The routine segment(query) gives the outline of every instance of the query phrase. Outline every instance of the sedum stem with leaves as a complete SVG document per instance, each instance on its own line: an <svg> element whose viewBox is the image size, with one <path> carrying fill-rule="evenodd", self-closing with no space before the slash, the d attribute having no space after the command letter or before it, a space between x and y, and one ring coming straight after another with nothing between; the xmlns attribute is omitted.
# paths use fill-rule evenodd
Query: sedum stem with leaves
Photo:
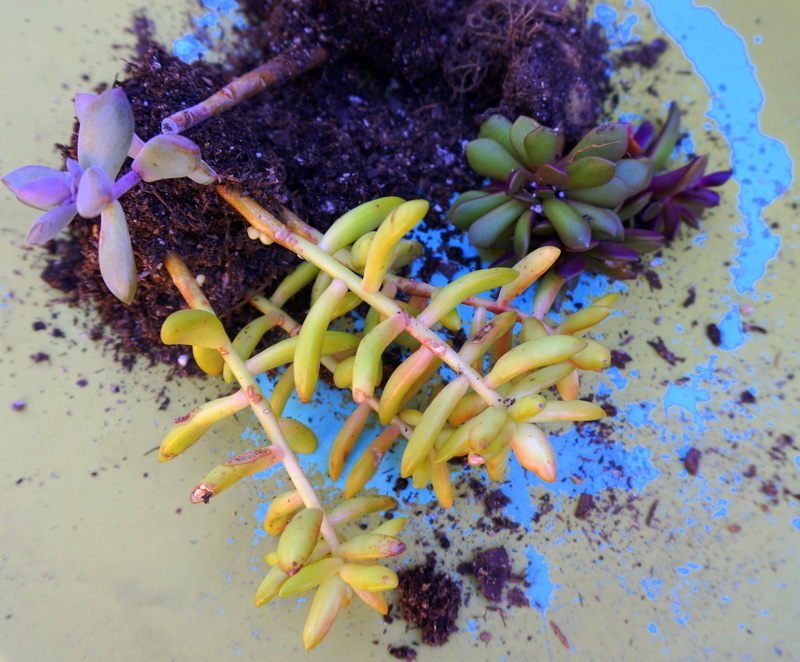
<svg viewBox="0 0 800 662"><path fill-rule="evenodd" d="M304 505L308 508L323 510L321 502L298 460L291 448L269 403L255 378L226 336L226 342L218 348L219 353L231 370L244 392L251 407L272 443L279 447L283 453L282 462L293 484L300 495ZM207 300L183 261L176 253L170 253L165 260L165 265L172 278L191 307L212 312ZM328 517L323 515L320 531L331 550L335 552L339 544L337 535Z"/></svg>

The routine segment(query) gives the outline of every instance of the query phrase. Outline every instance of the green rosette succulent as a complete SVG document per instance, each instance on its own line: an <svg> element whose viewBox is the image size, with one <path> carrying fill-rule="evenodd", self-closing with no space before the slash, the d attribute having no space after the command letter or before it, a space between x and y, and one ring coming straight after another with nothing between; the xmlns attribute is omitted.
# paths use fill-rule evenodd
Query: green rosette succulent
<svg viewBox="0 0 800 662"><path fill-rule="evenodd" d="M578 260L566 255L555 268L564 278L590 267L597 271L614 270L616 262L638 259L639 252L663 245L657 232L631 232L625 225L625 216L620 214L626 201L645 191L653 178L654 166L652 159L632 156L638 154L630 125L620 122L603 124L590 131L565 154L563 134L522 115L513 123L501 115L492 115L482 126L478 137L466 146L467 161L475 172L493 181L484 189L466 192L457 198L448 213L448 219L456 226L468 232L471 243L496 255L519 259L538 245L556 245L567 254L580 255Z"/></svg>

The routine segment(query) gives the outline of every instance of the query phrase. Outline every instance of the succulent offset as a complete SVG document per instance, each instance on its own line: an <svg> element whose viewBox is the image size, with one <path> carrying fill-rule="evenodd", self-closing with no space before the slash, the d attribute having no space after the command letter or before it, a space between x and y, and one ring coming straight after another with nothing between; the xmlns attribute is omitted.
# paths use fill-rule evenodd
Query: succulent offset
<svg viewBox="0 0 800 662"><path fill-rule="evenodd" d="M493 115L482 124L478 138L466 145L466 157L474 172L491 180L488 186L459 195L446 216L456 226L468 232L471 243L503 263L519 259L537 246L554 245L565 251L553 272L564 280L588 269L618 278L633 277L627 264L673 240L681 219L694 227L704 208L718 205L719 197L707 188L724 184L731 172L721 172L703 177L707 157L697 157L684 167L655 176L665 165L677 141L679 130L679 111L673 103L664 126L657 136L648 122L636 132L630 124L621 122L602 124L588 133L565 154L562 134L522 115L513 122L500 115Z"/></svg>
<svg viewBox="0 0 800 662"><path fill-rule="evenodd" d="M75 108L80 127L78 131L77 160L67 158L65 172L44 166L24 166L4 176L1 181L26 205L45 211L31 226L27 238L28 243L42 244L51 240L69 225L77 215L87 218L101 217L98 247L99 265L103 279L110 291L123 302L128 303L134 298L137 286L137 273L126 218L118 199L139 182L178 177L189 177L201 184L209 184L217 180L213 172L201 159L199 148L183 136L159 135L144 143L134 132L134 120L129 101L121 88L112 88L97 95L82 93L75 96ZM127 155L133 158L130 171L115 181Z"/></svg>

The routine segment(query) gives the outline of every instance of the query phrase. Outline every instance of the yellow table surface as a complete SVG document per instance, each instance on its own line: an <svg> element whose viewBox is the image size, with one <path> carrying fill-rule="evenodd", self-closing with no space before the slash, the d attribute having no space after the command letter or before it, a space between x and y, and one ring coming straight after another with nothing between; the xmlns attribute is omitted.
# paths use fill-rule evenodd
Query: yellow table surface
<svg viewBox="0 0 800 662"><path fill-rule="evenodd" d="M751 183L766 172L756 157L722 191L723 205L704 218L702 235L684 232L657 268L665 288L653 293L645 282L630 286L619 315L606 322L606 337L613 348L630 331L636 338L625 348L634 358L608 395L620 412L613 435L630 449L648 449L651 478L641 490L599 491L597 500L617 499L619 506L583 523L573 518L576 487L553 488L556 511L521 536L505 534L492 538L465 533L477 507L471 501L456 507L455 547L440 555L440 567L452 571L474 546L507 545L516 572L525 573L528 553L547 571L548 608L488 610L467 576L460 579L473 593L450 643L442 649L418 648L420 660L800 660L798 570L800 467L798 441L775 458L779 436L795 434L798 402L796 319L797 186L795 182L761 213L781 247L751 291L737 291L729 268L745 229L741 209L754 209ZM389 626L368 609L353 603L320 648L304 654L299 636L307 605L290 601L254 610L251 600L264 569L268 541L256 542L254 510L269 486L251 481L202 507L188 504L189 489L220 458L211 451L239 438L247 417L214 429L197 449L173 462L159 465L153 450L176 416L220 392L213 383L165 382L166 368L139 364L128 374L86 334L92 320L61 303L38 276L44 255L23 242L34 213L0 190L0 326L4 351L0 357L0 473L3 511L0 520L0 657L3 661L284 659L293 652L308 660L352 659L352 654L390 660L385 647L420 641L399 619ZM139 2L32 1L7 6L3 20L0 173L34 162L59 167L52 145L67 140L73 116L71 96L115 77L132 38L125 30ZM800 73L793 1L720 0L709 4L741 37L766 96L759 130L786 146L791 159L800 156ZM646 113L673 96L685 107L696 153L711 153L712 170L727 167L731 154L725 140L708 141L716 122L704 116L713 94L674 44L658 72L637 76L619 111ZM193 2L152 8L161 41L168 42L186 32L185 17L205 12ZM739 320L769 333L746 332L731 349L713 347L705 336L705 324ZM649 39L657 34L646 3L614 3L621 16L633 10L643 17L631 29ZM423 523L409 530L409 563L424 559L427 531ZM679 457L688 445L702 449L701 476L687 477ZM669 366L645 342L659 334L684 362ZM540 484L505 488L517 500L538 499L549 490ZM711 44L705 60L726 63L726 51ZM649 76L658 76L659 100L645 96ZM681 306L692 286L698 298L694 307ZM740 403L740 393L751 388L757 402ZM780 494L773 500L761 488L775 482ZM557 625L572 651L559 641L550 623ZM49 353L49 361L34 363L31 354ZM758 467L756 477L742 477L752 463ZM658 501L652 521L644 523L649 507ZM756 138L756 125L738 132ZM23 411L11 411L15 400L25 402Z"/></svg>

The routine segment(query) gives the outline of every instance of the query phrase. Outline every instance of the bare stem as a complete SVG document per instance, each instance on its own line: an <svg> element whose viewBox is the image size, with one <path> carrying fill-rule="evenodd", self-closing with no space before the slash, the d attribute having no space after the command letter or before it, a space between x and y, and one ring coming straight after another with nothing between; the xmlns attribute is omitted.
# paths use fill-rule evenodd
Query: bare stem
<svg viewBox="0 0 800 662"><path fill-rule="evenodd" d="M189 108L176 112L162 121L162 133L180 133L210 118L219 114L273 86L280 84L320 65L327 59L328 53L324 48L317 47L307 51L282 53L264 64L236 79L205 100Z"/></svg>

